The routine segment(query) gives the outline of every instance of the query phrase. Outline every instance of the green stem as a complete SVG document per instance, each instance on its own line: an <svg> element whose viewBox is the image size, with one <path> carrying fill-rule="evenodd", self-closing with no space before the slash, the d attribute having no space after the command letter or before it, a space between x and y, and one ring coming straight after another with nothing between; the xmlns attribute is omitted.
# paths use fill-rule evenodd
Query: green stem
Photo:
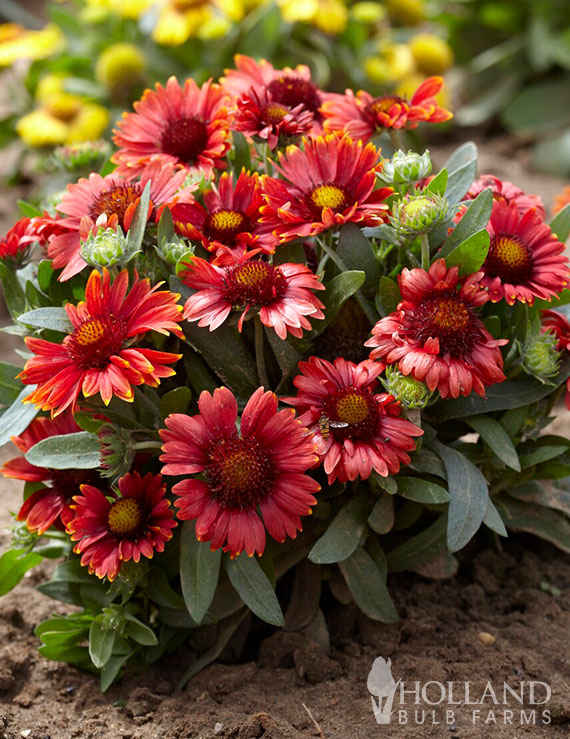
<svg viewBox="0 0 570 739"><path fill-rule="evenodd" d="M399 149L405 152L405 148L402 136L400 131L393 128L389 130L390 137L395 150L395 151Z"/></svg>
<svg viewBox="0 0 570 739"><path fill-rule="evenodd" d="M425 271L429 270L430 264L430 251L429 238L427 234L421 234L421 266Z"/></svg>
<svg viewBox="0 0 570 739"><path fill-rule="evenodd" d="M158 441L148 441L142 442L137 442L133 444L132 449L136 451L148 449L162 449L162 443Z"/></svg>
<svg viewBox="0 0 570 739"><path fill-rule="evenodd" d="M262 386L267 390L271 389L266 370L264 352L264 328L258 315L255 318L255 349L256 363L260 384Z"/></svg>

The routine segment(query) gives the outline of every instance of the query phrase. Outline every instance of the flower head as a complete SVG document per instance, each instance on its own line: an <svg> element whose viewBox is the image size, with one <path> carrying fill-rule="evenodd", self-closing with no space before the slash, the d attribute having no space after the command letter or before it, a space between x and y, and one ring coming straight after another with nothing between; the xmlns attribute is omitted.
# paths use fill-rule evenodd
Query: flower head
<svg viewBox="0 0 570 739"><path fill-rule="evenodd" d="M214 168L225 169L224 157L229 148L229 120L227 108L228 98L224 90L210 80L198 87L194 80L188 79L182 87L174 77L170 77L165 88L156 83L155 90L147 89L140 100L134 104L135 112L124 114L114 133L114 142L120 148L112 160L118 165L116 173L131 177L140 173L149 162L156 161L183 169L200 169L209 176Z"/></svg>
<svg viewBox="0 0 570 739"><path fill-rule="evenodd" d="M426 191L417 195L408 194L396 201L393 206L390 221L395 229L401 234L409 237L428 233L445 221L448 210L448 203L446 199L438 194Z"/></svg>
<svg viewBox="0 0 570 739"><path fill-rule="evenodd" d="M39 233L39 219L22 218L13 225L2 239L0 236L0 260L5 262L13 269L18 269L26 264L28 260L31 245L35 242L43 242L44 240Z"/></svg>
<svg viewBox="0 0 570 739"><path fill-rule="evenodd" d="M230 255L224 266L218 266L196 257L186 265L181 277L185 284L197 291L188 298L184 307L184 319L190 321L199 321L198 326L209 326L211 332L225 321L233 309L243 310L237 327L241 330L245 317L250 309L258 311L261 322L268 327L272 327L280 338L286 340L287 332L300 339L303 329L310 330L311 325L307 317L317 319L325 318L322 312L323 305L311 291L325 289L317 277L304 265L291 263L274 266L257 256L256 252L248 252L239 257Z"/></svg>
<svg viewBox="0 0 570 739"><path fill-rule="evenodd" d="M559 352L570 351L570 324L565 316L558 312L553 310L543 310L541 313L541 321L543 331L553 334L557 341L556 347ZM568 410L570 410L570 377L566 382L565 405Z"/></svg>
<svg viewBox="0 0 570 739"><path fill-rule="evenodd" d="M25 400L45 410L51 410L53 415L58 415L70 406L73 412L81 391L86 398L100 393L103 403L108 404L114 394L126 401L133 401L133 386L147 384L156 387L162 378L172 376L176 372L166 365L176 362L182 356L133 345L133 340L142 338L151 331L184 337L179 326L181 308L177 303L179 296L168 291L158 291L160 284L151 288L148 280L139 280L137 275L129 292L127 271L123 270L112 284L108 270L104 269L103 276L96 271L92 272L87 282L85 301L75 306L68 304L64 307L74 329L59 344L33 337L26 337L27 347L36 355L28 360L20 376L24 384L38 384L37 388Z"/></svg>
<svg viewBox="0 0 570 739"><path fill-rule="evenodd" d="M0 24L0 67L8 66L25 59L34 60L48 57L63 47L65 42L61 29L56 24L47 24L42 30L30 30L14 23Z"/></svg>
<svg viewBox="0 0 570 739"><path fill-rule="evenodd" d="M80 485L88 483L95 484L100 478L94 470L69 469L54 469L38 467L28 462L23 455L36 444L46 438L82 431L71 414L67 413L54 418L36 417L20 436L12 437L12 441L23 454L5 462L0 471L4 477L45 484L45 486L34 492L25 500L17 515L18 521L25 521L29 530L42 536L52 525L61 530L73 515L70 506L73 495L79 492Z"/></svg>
<svg viewBox="0 0 570 739"><path fill-rule="evenodd" d="M552 296L556 296L567 284L570 277L567 257L564 256L564 246L532 208L522 217L515 202L506 205L495 201L487 229L490 236L490 248L482 270L484 274L480 286L487 288L492 302L497 302L504 298L512 306L517 300L532 304L536 298L550 300Z"/></svg>
<svg viewBox="0 0 570 739"><path fill-rule="evenodd" d="M278 169L284 179L277 179L265 175L262 185L267 204L261 207L263 229L272 233L283 243L293 239L314 236L330 228L337 228L347 222L355 222L367 226L377 225L385 219L388 207L384 201L392 192L392 188L382 188L375 190L377 172L379 165L379 153L372 144L364 145L360 142L354 142L347 136L328 135L311 139L303 139L304 149L294 146L287 147L285 155L280 152Z"/></svg>
<svg viewBox="0 0 570 739"><path fill-rule="evenodd" d="M425 383L431 391L437 389L443 398L469 395L473 390L483 397L487 386L504 380L502 356L499 347L508 341L493 339L474 310L490 298L480 287L481 272L459 280L459 267L446 268L444 259L439 259L431 266L428 272L422 269L404 269L398 278L402 299L395 312L380 320L372 329L372 337L365 345L373 348L370 357L389 365L397 365L397 369L404 375Z"/></svg>
<svg viewBox="0 0 570 739"><path fill-rule="evenodd" d="M421 436L424 432L412 423L399 417L401 413L400 404L390 395L375 393L377 379L383 368L381 364L366 360L357 364L338 357L333 363L312 356L308 362L300 362L299 367L301 374L295 377L294 383L298 390L297 397L284 399L300 412L299 421L313 432L319 457L322 462L330 484L337 479L341 482L368 478L373 470L383 476L398 472L401 464L409 464L410 458L406 452L415 448L414 437Z"/></svg>
<svg viewBox="0 0 570 739"><path fill-rule="evenodd" d="M98 488L91 485L81 485L81 494L73 497L74 518L67 523L67 530L75 544L74 551L81 555L81 563L100 578L106 577L111 581L115 579L123 562L139 562L142 556L152 559L154 552L164 552L165 542L172 538L172 530L177 525L169 500L165 498L166 488L161 476L149 473L142 477L136 472L127 474L118 481L118 491L110 490L103 492Z"/></svg>
<svg viewBox="0 0 570 739"><path fill-rule="evenodd" d="M260 556L265 549L266 533L282 543L287 537L295 538L298 530L302 529L301 516L310 514L320 485L305 472L317 462L312 441L291 410L277 411L277 396L260 388L251 396L242 413L239 434L236 428L238 411L236 399L227 388L218 388L212 395L204 390L198 399L199 415L172 414L166 420L167 428L160 432L164 444L161 459L165 464L162 474L191 476L174 485L173 491L177 497L178 517L183 520L196 520L196 536L201 541L211 541L211 549L223 548L235 557L245 550L251 557L256 551Z"/></svg>
<svg viewBox="0 0 570 739"><path fill-rule="evenodd" d="M474 199L485 189L491 189L494 201L506 205L511 203L515 203L521 216L525 215L529 210L534 209L537 215L544 219L546 214L542 201L539 195L526 195L522 189L507 181L503 181L492 175L481 175L471 186L469 190L463 199L466 201Z"/></svg>
<svg viewBox="0 0 570 739"><path fill-rule="evenodd" d="M329 94L321 109L324 119L323 125L327 132L341 131L347 133L356 140L367 141L375 132L390 129L415 128L421 122L440 123L451 119L453 113L439 106L435 98L442 88L444 80L440 77L436 76L427 79L417 88L410 101L396 95L388 94L373 98L368 92L360 91L355 95L352 90L346 90L345 95Z"/></svg>
<svg viewBox="0 0 570 739"><path fill-rule="evenodd" d="M345 30L348 20L348 10L343 0L313 0L302 2L295 0L276 0L285 21L291 23L300 22L312 25L329 34L340 34Z"/></svg>

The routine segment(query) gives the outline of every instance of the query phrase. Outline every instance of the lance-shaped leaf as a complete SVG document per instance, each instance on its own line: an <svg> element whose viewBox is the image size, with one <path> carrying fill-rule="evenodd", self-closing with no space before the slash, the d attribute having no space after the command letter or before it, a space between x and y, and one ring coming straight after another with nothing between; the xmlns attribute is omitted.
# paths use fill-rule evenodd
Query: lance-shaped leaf
<svg viewBox="0 0 570 739"><path fill-rule="evenodd" d="M364 271L365 275L364 287L377 286L380 276L380 266L378 261L375 256L370 243L361 230L355 223L347 223L340 228L339 235L339 239L336 251L346 266L348 270L360 270Z"/></svg>
<svg viewBox="0 0 570 739"><path fill-rule="evenodd" d="M201 623L212 602L218 583L222 550L211 551L208 543L199 542L196 537L194 522L187 521L183 524L180 542L180 575L183 595L187 610L197 624Z"/></svg>
<svg viewBox="0 0 570 739"><path fill-rule="evenodd" d="M37 386L26 386L21 391L18 396L13 402L2 414L0 418L0 445L7 443L11 437L20 435L28 426L38 413L39 409L31 403L24 403L24 398L34 391Z"/></svg>
<svg viewBox="0 0 570 739"><path fill-rule="evenodd" d="M63 307L43 307L21 314L18 318L19 322L28 326L39 329L47 329L63 333L70 333L74 330L67 313Z"/></svg>
<svg viewBox="0 0 570 739"><path fill-rule="evenodd" d="M126 263L132 259L135 255L141 251L141 247L149 215L149 210L151 183L149 179L145 186L135 210L126 239L126 251L121 262Z"/></svg>
<svg viewBox="0 0 570 739"><path fill-rule="evenodd" d="M285 622L281 608L273 587L255 557L248 557L244 552L234 559L228 558L224 559L225 568L231 583L236 592L253 613L266 622L279 627L283 626Z"/></svg>
<svg viewBox="0 0 570 739"><path fill-rule="evenodd" d="M463 276L472 274L480 269L484 262L487 256L490 244L490 237L487 229L481 229L470 236L451 251L445 259L447 267L456 266L460 266L459 274Z"/></svg>
<svg viewBox="0 0 570 739"><path fill-rule="evenodd" d="M100 466L100 444L97 435L84 431L75 433L49 437L35 444L25 455L27 461L36 466L54 469L93 469Z"/></svg>
<svg viewBox="0 0 570 739"><path fill-rule="evenodd" d="M486 415L479 415L467 418L466 421L480 436L488 445L493 453L509 467L516 471L520 471L521 467L517 452L511 439L504 427L500 423L490 416Z"/></svg>
<svg viewBox="0 0 570 739"><path fill-rule="evenodd" d="M413 568L417 565L432 559L445 550L446 544L447 515L441 515L434 523L417 535L408 539L387 554L388 569L391 573Z"/></svg>
<svg viewBox="0 0 570 739"><path fill-rule="evenodd" d="M398 615L388 591L385 580L375 562L365 549L359 546L349 557L338 564L357 606L371 619L385 623L397 623Z"/></svg>
<svg viewBox="0 0 570 739"><path fill-rule="evenodd" d="M458 203L468 191L476 176L478 154L476 145L472 142L467 142L454 151L444 165L448 172L448 180L445 195L451 205Z"/></svg>
<svg viewBox="0 0 570 739"><path fill-rule="evenodd" d="M489 220L493 205L493 198L491 190L487 188L480 193L475 199L466 204L467 210L449 237L446 239L437 255L438 258L447 256L460 244L477 232L485 228Z"/></svg>
<svg viewBox="0 0 570 739"><path fill-rule="evenodd" d="M314 321L312 336L314 337L320 334L334 319L338 314L344 302L358 291L364 283L365 279L365 272L358 270L351 270L336 275L331 281L326 284L326 291L318 297L325 306L325 320Z"/></svg>
<svg viewBox="0 0 570 739"><path fill-rule="evenodd" d="M355 551L359 543L360 538L366 527L368 515L370 514L373 503L369 496L362 494L346 503L329 525L326 532L319 538L309 553L309 559L313 562L319 564L330 564L346 559Z"/></svg>

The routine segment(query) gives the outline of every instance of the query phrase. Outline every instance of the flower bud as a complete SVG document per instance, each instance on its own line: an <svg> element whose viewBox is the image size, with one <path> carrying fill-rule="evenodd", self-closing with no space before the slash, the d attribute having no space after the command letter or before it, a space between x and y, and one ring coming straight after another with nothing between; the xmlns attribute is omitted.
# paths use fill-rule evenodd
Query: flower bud
<svg viewBox="0 0 570 739"><path fill-rule="evenodd" d="M538 317L529 327L523 343L517 341L524 371L533 376L544 384L551 384L550 379L558 373L561 359L561 355L557 348L558 340L555 334L549 331L542 332Z"/></svg>
<svg viewBox="0 0 570 739"><path fill-rule="evenodd" d="M434 75L440 75L447 71L453 64L453 53L449 45L445 40L431 34L419 34L411 39L409 43L410 48L418 69L424 74L429 76Z"/></svg>
<svg viewBox="0 0 570 739"><path fill-rule="evenodd" d="M404 375L399 371L388 365L385 371L385 377L381 380L388 393L392 394L407 409L421 409L426 407L430 399L433 394L424 383L416 380L411 376Z"/></svg>
<svg viewBox="0 0 570 739"><path fill-rule="evenodd" d="M129 43L119 42L106 47L97 60L95 67L95 74L96 80L114 94L129 90L141 83L146 65L145 55L135 46Z"/></svg>
<svg viewBox="0 0 570 739"><path fill-rule="evenodd" d="M109 267L113 266L119 262L127 250L127 240L121 228L104 228L99 226L96 233L90 232L86 240L81 243L81 256L90 266L97 267Z"/></svg>
<svg viewBox="0 0 570 739"><path fill-rule="evenodd" d="M382 169L378 176L382 181L389 184L400 185L416 182L427 176L431 172L432 166L430 155L427 149L422 155L412 151L405 152L401 150L397 150L394 154L391 160L387 159L382 162Z"/></svg>
<svg viewBox="0 0 570 739"><path fill-rule="evenodd" d="M99 440L101 445L100 449L101 455L101 476L115 480L122 476L131 470L135 455L135 453L131 446L131 432L116 425L112 424L104 424L99 428L98 433Z"/></svg>
<svg viewBox="0 0 570 739"><path fill-rule="evenodd" d="M163 240L162 244L155 245L155 249L160 258L169 264L175 266L180 258L187 255L190 256L194 254L194 249L186 242L175 235L172 240L167 242Z"/></svg>
<svg viewBox="0 0 570 739"><path fill-rule="evenodd" d="M12 535L11 546L15 549L20 549L31 550L38 539L39 538L37 534L30 532L25 521L17 522L12 528Z"/></svg>
<svg viewBox="0 0 570 739"><path fill-rule="evenodd" d="M400 233L409 237L413 237L428 233L446 220L448 209L448 203L446 199L436 194L427 191L419 195L407 195L399 200L394 205L390 221L395 229Z"/></svg>
<svg viewBox="0 0 570 739"><path fill-rule="evenodd" d="M88 141L57 147L52 157L53 161L59 168L71 171L87 168L92 169L98 169L108 157L111 151L110 143L102 139L96 139L98 140Z"/></svg>

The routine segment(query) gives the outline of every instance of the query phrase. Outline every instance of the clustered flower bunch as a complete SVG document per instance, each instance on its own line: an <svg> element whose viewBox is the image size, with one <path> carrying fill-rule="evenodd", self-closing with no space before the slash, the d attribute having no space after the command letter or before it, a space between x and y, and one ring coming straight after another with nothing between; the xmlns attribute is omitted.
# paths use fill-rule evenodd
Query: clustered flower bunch
<svg viewBox="0 0 570 739"><path fill-rule="evenodd" d="M26 214L0 242L0 273L16 334L25 337L24 368L1 365L2 440L12 439L20 454L3 465L2 474L26 482L11 549L0 558L0 594L46 557L64 557L40 592L79 608L37 625L42 655L99 671L105 690L127 664L150 663L188 642L194 653L185 680L213 658L253 616L280 627L302 604L304 625L322 617L321 607L331 597L356 604L370 618L389 623L399 618L386 585L389 571L455 572L457 553L480 531L506 537L507 529L530 531L570 552L570 515L565 490L570 469L570 440L542 432L570 376L569 269L563 243L570 230L570 205L548 225L541 199L493 176L477 176L476 148L467 142L434 174L430 154L398 149L388 158L382 152L419 125L447 121L452 114L435 101L443 80L429 77L409 99L356 92L328 93L318 88L306 67L279 69L240 55L218 82L176 81L150 88L115 127L111 162L68 186L52 213L24 204Z"/></svg>

